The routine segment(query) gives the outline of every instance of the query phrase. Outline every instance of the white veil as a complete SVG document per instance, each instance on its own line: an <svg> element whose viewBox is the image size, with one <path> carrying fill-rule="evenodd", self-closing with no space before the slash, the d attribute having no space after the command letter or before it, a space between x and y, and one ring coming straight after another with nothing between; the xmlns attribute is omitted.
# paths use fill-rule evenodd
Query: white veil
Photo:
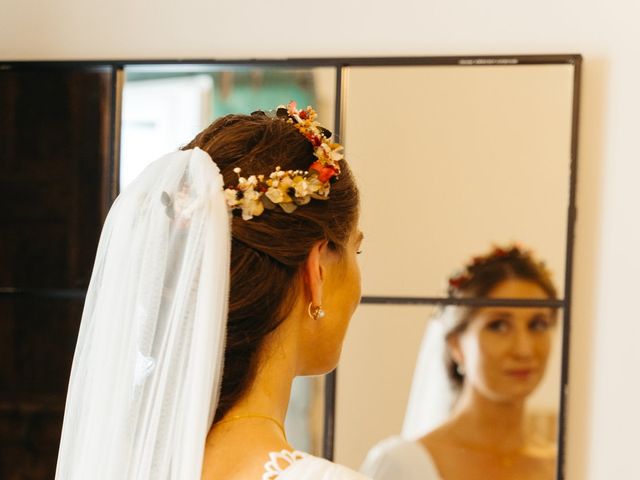
<svg viewBox="0 0 640 480"><path fill-rule="evenodd" d="M432 430L445 421L449 416L457 398L457 393L453 387L448 376L446 364L446 334L451 323L454 312L455 306L447 306L441 310L440 314L431 319L427 325L414 371L413 381L403 424L402 435L405 439L412 440L420 437Z"/></svg>
<svg viewBox="0 0 640 480"><path fill-rule="evenodd" d="M197 149L168 154L151 164L116 200L104 224L84 308L69 386L56 477L60 480L143 479L200 480L205 440L215 412L221 378L228 303L230 245L230 217L223 194L223 182L218 168L206 153Z"/></svg>

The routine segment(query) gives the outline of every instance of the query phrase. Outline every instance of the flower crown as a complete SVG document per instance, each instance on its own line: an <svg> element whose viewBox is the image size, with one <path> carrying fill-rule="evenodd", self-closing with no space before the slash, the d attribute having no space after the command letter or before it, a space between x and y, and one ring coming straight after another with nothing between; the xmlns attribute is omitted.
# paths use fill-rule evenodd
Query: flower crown
<svg viewBox="0 0 640 480"><path fill-rule="evenodd" d="M448 279L448 290L450 295L457 291L465 290L473 280L476 274L485 267L502 260L511 259L527 259L538 265L545 274L550 277L550 273L543 262L537 262L534 258L531 252L516 244L505 246L504 247L494 246L492 250L487 254L473 257L470 262L467 263L463 269Z"/></svg>
<svg viewBox="0 0 640 480"><path fill-rule="evenodd" d="M327 200L330 192L330 183L338 178L340 171L339 161L343 158L342 145L330 141L331 132L316 122L317 114L310 106L302 110L296 109L296 103L292 101L286 106L279 106L276 111L276 117L294 126L313 146L316 159L306 170L283 170L279 167L269 174L251 175L247 177L241 176L241 168L235 168L234 172L239 176L236 186L227 186L224 192L228 206L233 210L240 209L244 220L248 220L263 213L265 209L274 209L278 204L286 213L291 213L299 206L309 203L312 199Z"/></svg>

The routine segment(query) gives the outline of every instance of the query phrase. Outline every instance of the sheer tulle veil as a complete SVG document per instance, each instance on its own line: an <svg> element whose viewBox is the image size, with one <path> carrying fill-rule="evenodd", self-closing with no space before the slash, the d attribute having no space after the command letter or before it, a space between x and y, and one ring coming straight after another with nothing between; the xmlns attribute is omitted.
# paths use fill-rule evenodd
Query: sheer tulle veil
<svg viewBox="0 0 640 480"><path fill-rule="evenodd" d="M454 319L456 306L447 306L440 310L438 314L431 319L427 325L415 366L413 380L403 424L402 436L409 440L415 439L432 430L448 419L458 394L453 387L447 373L446 362L446 334Z"/></svg>
<svg viewBox="0 0 640 480"><path fill-rule="evenodd" d="M154 162L117 198L104 224L84 308L70 380L56 476L58 480L143 479L183 479L200 479L205 439L213 419L221 380L229 286L230 216L223 194L223 181L218 168L206 152L196 149L171 153Z"/></svg>

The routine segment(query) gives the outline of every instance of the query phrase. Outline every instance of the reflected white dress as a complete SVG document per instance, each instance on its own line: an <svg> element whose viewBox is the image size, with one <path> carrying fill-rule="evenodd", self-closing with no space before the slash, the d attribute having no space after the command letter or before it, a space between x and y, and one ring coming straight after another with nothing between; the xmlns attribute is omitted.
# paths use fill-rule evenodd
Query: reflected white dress
<svg viewBox="0 0 640 480"><path fill-rule="evenodd" d="M372 480L367 477L346 467L335 464L327 460L298 451L291 452L284 450L278 453L275 452L270 454L270 459L265 465L265 472L261 480Z"/></svg>
<svg viewBox="0 0 640 480"><path fill-rule="evenodd" d="M375 480L442 480L434 462L427 449L415 440L410 441L398 436L394 436L380 442L370 450L360 470L364 474Z"/></svg>

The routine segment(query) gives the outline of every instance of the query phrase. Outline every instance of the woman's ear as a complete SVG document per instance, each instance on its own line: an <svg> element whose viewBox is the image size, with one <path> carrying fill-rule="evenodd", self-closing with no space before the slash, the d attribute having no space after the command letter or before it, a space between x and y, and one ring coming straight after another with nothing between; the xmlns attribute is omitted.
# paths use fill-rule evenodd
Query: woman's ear
<svg viewBox="0 0 640 480"><path fill-rule="evenodd" d="M325 276L325 263L328 252L328 241L321 241L315 243L311 249L307 258L304 268L304 276L306 288L310 299L314 306L321 306L322 304L324 278Z"/></svg>
<svg viewBox="0 0 640 480"><path fill-rule="evenodd" d="M464 366L464 359L460 345L460 336L459 332L449 336L446 341L447 347L449 351L450 355L453 360L457 365Z"/></svg>

